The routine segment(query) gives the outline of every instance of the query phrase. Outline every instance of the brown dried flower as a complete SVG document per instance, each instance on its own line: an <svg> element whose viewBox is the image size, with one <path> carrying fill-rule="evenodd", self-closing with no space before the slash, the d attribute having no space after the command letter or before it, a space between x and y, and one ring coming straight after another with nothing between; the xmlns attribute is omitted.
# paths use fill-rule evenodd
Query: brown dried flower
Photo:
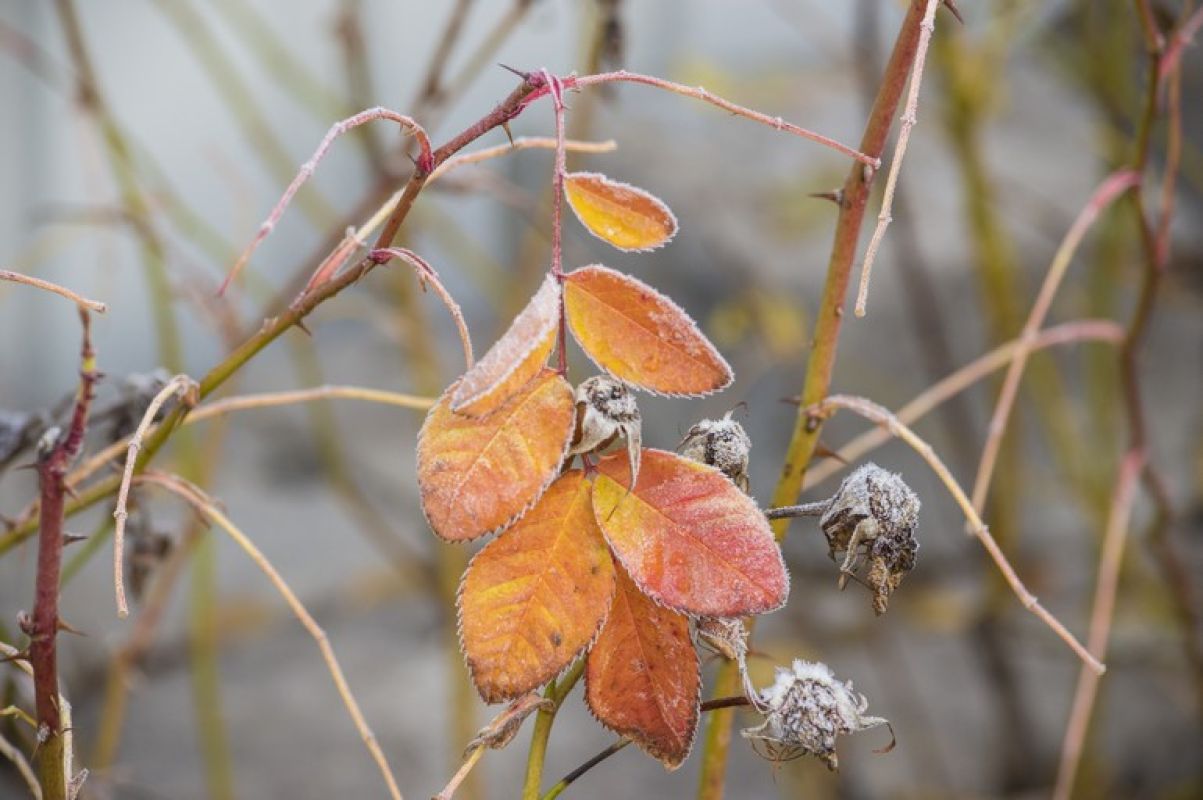
<svg viewBox="0 0 1203 800"><path fill-rule="evenodd" d="M598 375L583 381L575 390L576 414L576 427L568 455L585 454L608 447L621 434L626 440L631 467L631 486L635 484L638 475L641 447L641 417L634 395L625 383L605 375Z"/></svg>
<svg viewBox="0 0 1203 800"><path fill-rule="evenodd" d="M838 770L838 758L835 749L837 736L890 724L883 718L865 715L867 700L854 690L851 682L839 682L826 664L795 660L790 668L778 667L774 683L750 697L752 704L766 719L758 726L742 730L741 735L750 740L754 749L763 757L776 763L806 755L819 757L832 771Z"/></svg>
<svg viewBox="0 0 1203 800"><path fill-rule="evenodd" d="M731 418L731 411L719 420L704 419L692 426L678 447L678 451L687 458L716 467L744 491L748 491L749 483L747 474L751 444L750 438L740 423Z"/></svg>

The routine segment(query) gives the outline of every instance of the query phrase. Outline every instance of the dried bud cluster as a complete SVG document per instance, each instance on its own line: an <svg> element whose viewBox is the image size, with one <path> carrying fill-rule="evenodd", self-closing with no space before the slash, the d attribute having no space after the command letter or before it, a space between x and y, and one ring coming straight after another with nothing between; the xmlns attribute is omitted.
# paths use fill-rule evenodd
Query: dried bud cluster
<svg viewBox="0 0 1203 800"><path fill-rule="evenodd" d="M605 375L598 375L585 380L575 389L576 425L568 455L586 454L609 446L620 434L625 437L630 460L633 486L637 478L641 451L641 418L634 395L625 383Z"/></svg>
<svg viewBox="0 0 1203 800"><path fill-rule="evenodd" d="M877 614L885 613L891 595L914 565L918 544L915 539L920 501L899 475L890 473L872 463L859 468L845 479L820 518L820 526L826 537L832 559L839 553L845 553L840 569L842 589L848 577L856 575L861 555L867 555L869 567L865 581L874 592L873 606Z"/></svg>
<svg viewBox="0 0 1203 800"><path fill-rule="evenodd" d="M731 411L720 420L705 419L692 426L678 447L678 451L687 458L716 467L746 492L749 487L747 471L751 446L751 441L741 424L731 418Z"/></svg>
<svg viewBox="0 0 1203 800"><path fill-rule="evenodd" d="M776 762L790 760L807 754L819 757L833 771L838 769L838 758L834 748L839 735L852 733L889 724L887 719L865 715L867 701L864 696L854 692L851 682L844 683L837 680L825 664L795 660L791 668L778 667L774 683L750 698L758 711L765 715L764 723L741 731L761 756Z"/></svg>

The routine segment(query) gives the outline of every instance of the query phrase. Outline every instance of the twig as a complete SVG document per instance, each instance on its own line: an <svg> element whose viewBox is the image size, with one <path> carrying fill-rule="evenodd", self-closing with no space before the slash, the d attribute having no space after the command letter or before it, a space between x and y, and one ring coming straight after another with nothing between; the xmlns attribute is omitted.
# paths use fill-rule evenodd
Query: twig
<svg viewBox="0 0 1203 800"><path fill-rule="evenodd" d="M1122 170L1114 173L1103 181L1080 212L1055 253L1039 293L1024 325L1019 344L1006 375L988 429L973 488L973 507L979 514L983 510L994 468L1010 414L1017 395L1020 381L1034 340L1051 306L1054 297L1080 243L1098 215L1115 199L1139 183L1141 176L1130 170Z"/></svg>
<svg viewBox="0 0 1203 800"><path fill-rule="evenodd" d="M428 281L444 304L456 325L465 357L465 370L470 370L474 363L473 351L469 332L460 307L442 283L437 272L426 260L407 248L393 247L374 251L370 257L379 263L384 263L391 258L397 258L411 265L416 271L423 289Z"/></svg>
<svg viewBox="0 0 1203 800"><path fill-rule="evenodd" d="M42 800L41 788L29 763L19 749L0 734L0 756L10 761L14 766L24 781L32 796L37 800Z"/></svg>
<svg viewBox="0 0 1203 800"><path fill-rule="evenodd" d="M39 536L34 610L32 618L23 627L30 639L29 662L33 670L39 741L37 769L45 800L66 800L71 779L71 749L66 721L68 710L59 693L57 662L57 635L61 625L58 608L64 535L65 474L82 448L91 404L99 375L90 336L90 318L86 308L79 307L82 330L81 361L79 387L69 427L65 432L53 428L39 444L37 468L40 492Z"/></svg>
<svg viewBox="0 0 1203 800"><path fill-rule="evenodd" d="M370 755L377 765L393 800L403 799L387 760L353 695L327 636L286 582L252 541L219 510L213 501L198 488L177 477L149 471L137 477L138 482L157 485L179 496L205 517L225 531L267 577L283 598L299 621L316 643L330 673L337 691Z"/></svg>
<svg viewBox="0 0 1203 800"><path fill-rule="evenodd" d="M569 786L593 768L625 748L632 740L627 737L620 737L613 743L567 774L542 796L541 800L554 800L562 794ZM702 713L723 709L747 706L751 704L746 696L741 695L712 699L701 704Z"/></svg>
<svg viewBox="0 0 1203 800"><path fill-rule="evenodd" d="M705 102L718 107L733 114L786 133L804 138L832 149L852 158L874 170L880 167L880 158L857 150L831 138L785 121L780 116L774 117L734 103L710 92L702 87L692 87L652 76L620 70L618 71L577 77L571 76L563 79L563 87L567 89L620 82L636 83L650 86ZM535 96L541 96L548 91L542 88Z"/></svg>
<svg viewBox="0 0 1203 800"><path fill-rule="evenodd" d="M584 673L586 658L581 658L558 680L553 680L548 685L543 697L551 702L538 710L529 749L522 795L522 800L538 800L547 746L552 726L557 713L563 702Z"/></svg>
<svg viewBox="0 0 1203 800"><path fill-rule="evenodd" d="M440 792L435 796L433 800L451 800L455 792L468 776L476 764L483 756L486 751L486 747L477 747L470 750L460 767Z"/></svg>
<svg viewBox="0 0 1203 800"><path fill-rule="evenodd" d="M455 42L458 38L471 6L474 0L457 0L450 14L446 24L429 61L425 75L422 81L416 104L422 106L435 104L441 96L441 79Z"/></svg>
<svg viewBox="0 0 1203 800"><path fill-rule="evenodd" d="M1023 606L1034 614L1056 633L1078 656L1089 669L1101 676L1106 667L1096 658L1049 612L1037 600L1021 581L982 521L978 513L955 479L932 448L886 409L864 398L845 395L833 395L803 411L819 418L829 417L836 409L847 409L884 427L915 450L928 464L948 490L964 514L971 532L978 538Z"/></svg>
<svg viewBox="0 0 1203 800"><path fill-rule="evenodd" d="M1011 363L1024 340L1016 338L996 348L930 386L894 413L901 423L911 425L950 398L963 391L991 373ZM1039 332L1030 340L1030 352L1061 344L1092 341L1120 344L1124 337L1124 328L1111 320L1080 320L1051 327ZM837 452L835 458L828 459L807 471L806 488L811 488L844 469L848 463L857 463L863 456L893 438L888 431L876 427L856 437Z"/></svg>
<svg viewBox="0 0 1203 800"><path fill-rule="evenodd" d="M433 170L433 160L430 140L424 128L411 118L381 107L373 107L333 124L309 160L304 163L266 219L261 225L252 242L246 247L225 278L218 291L219 295L224 293L232 281L238 276L262 241L268 237L298 190L314 173L318 165L335 141L344 134L368 122L383 119L398 123L403 129L412 133L418 141L420 150L418 160L419 169Z"/></svg>
<svg viewBox="0 0 1203 800"><path fill-rule="evenodd" d="M428 186L449 172L460 167L481 162L517 151L532 149L555 149L557 145L555 137L517 137L511 143L485 148L456 156L446 161L435 170L427 180ZM596 142L567 139L564 143L565 149L570 152L593 154L613 152L617 147L617 143L612 139Z"/></svg>
<svg viewBox="0 0 1203 800"><path fill-rule="evenodd" d="M187 405L193 404L197 387L194 381L186 374L175 375L157 394L148 406L138 426L126 445L126 461L118 491L118 497L113 516L115 521L114 532L114 584L118 617L125 619L129 613L125 593L123 569L124 565L124 532L127 516L128 495L139 452L147 432L163 404L171 397L177 394L184 398Z"/></svg>
<svg viewBox="0 0 1203 800"><path fill-rule="evenodd" d="M54 283L13 271L0 269L0 280L15 282L35 287L61 296L75 303L80 307L99 313L105 313L108 306L104 303L88 299L66 288Z"/></svg>
<svg viewBox="0 0 1203 800"><path fill-rule="evenodd" d="M1121 464L1113 490L1111 507L1108 516L1100 560L1088 637L1089 651L1099 660L1105 657L1110 636L1119 577L1136 488L1145 460L1139 450L1127 453ZM1054 800L1069 800L1080 761L1100 679L1098 674L1083 667L1080 672L1062 748L1056 784L1053 795Z"/></svg>
<svg viewBox="0 0 1203 800"><path fill-rule="evenodd" d="M864 258L855 309L856 316L863 317L866 312L867 297L872 267L882 240L892 219L891 215L897 180L909 141L911 131L917 121L918 99L928 47L934 30L934 17L942 0L927 0L923 18L919 26L920 33L916 52L911 69L908 95L895 148L886 182L881 210Z"/></svg>
<svg viewBox="0 0 1203 800"><path fill-rule="evenodd" d="M198 406L184 419L184 424L192 424L236 411L290 405L298 403L330 399L352 399L418 410L427 410L436 402L430 398L354 386L327 385L308 389L244 395L231 397Z"/></svg>

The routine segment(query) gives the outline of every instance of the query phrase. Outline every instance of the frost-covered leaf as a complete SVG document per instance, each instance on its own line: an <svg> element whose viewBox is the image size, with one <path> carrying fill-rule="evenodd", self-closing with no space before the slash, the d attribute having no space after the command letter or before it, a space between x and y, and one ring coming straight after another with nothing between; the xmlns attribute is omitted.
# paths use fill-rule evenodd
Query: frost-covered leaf
<svg viewBox="0 0 1203 800"><path fill-rule="evenodd" d="M726 387L733 379L732 369L685 312L671 300L642 282L604 266L594 265L577 269L566 276L564 286L567 318L574 337L598 367L622 381L651 392L676 396L694 396L708 394Z"/></svg>
<svg viewBox="0 0 1203 800"><path fill-rule="evenodd" d="M621 569L617 569L617 588L609 615L586 661L586 704L601 723L615 732L627 736L671 770L679 766L688 755L696 733L699 713L700 670L696 653L690 639L688 619L683 615L661 606L646 597Z"/></svg>
<svg viewBox="0 0 1203 800"><path fill-rule="evenodd" d="M676 218L666 204L645 191L622 182L614 181L601 174L580 172L567 175L564 182L565 194L570 205L583 225L594 235L621 250L630 251L644 251L658 248L672 239L678 228Z"/></svg>
<svg viewBox="0 0 1203 800"><path fill-rule="evenodd" d="M453 542L469 540L506 527L532 506L557 474L575 425L572 387L553 370L544 370L487 418L474 418L456 414L449 409L450 389L430 411L419 435L417 469L422 508L435 534Z"/></svg>
<svg viewBox="0 0 1203 800"><path fill-rule="evenodd" d="M788 592L788 578L779 548L765 518L754 502L718 470L662 450L644 449L638 481L628 496L629 466L625 457L618 453L602 459L594 484L593 503L596 517L615 555L643 592L670 608L697 616L733 617L766 612L784 605Z"/></svg>
<svg viewBox="0 0 1203 800"><path fill-rule="evenodd" d="M559 285L553 276L549 274L527 305L516 317L509 328L479 361L461 379L452 395L450 408L455 412L475 416L483 416L493 411L521 389L545 364L554 344L560 294Z"/></svg>
<svg viewBox="0 0 1203 800"><path fill-rule="evenodd" d="M547 682L569 664L592 642L609 608L614 589L614 566L607 546L594 518L591 502L591 482L577 469L557 479L533 508L509 530L486 546L473 560L465 573L458 600L461 641L476 688L487 703L516 698Z"/></svg>

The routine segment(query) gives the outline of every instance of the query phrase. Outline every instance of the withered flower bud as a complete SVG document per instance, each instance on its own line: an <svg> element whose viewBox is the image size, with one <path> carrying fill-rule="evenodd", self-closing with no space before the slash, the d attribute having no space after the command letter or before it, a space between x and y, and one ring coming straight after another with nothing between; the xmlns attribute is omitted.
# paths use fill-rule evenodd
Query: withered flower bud
<svg viewBox="0 0 1203 800"><path fill-rule="evenodd" d="M718 468L746 493L749 487L747 471L751 446L751 440L741 424L731 418L730 411L720 420L704 419L692 426L678 447L678 451L685 457Z"/></svg>
<svg viewBox="0 0 1203 800"><path fill-rule="evenodd" d="M568 456L589 453L608 447L621 434L626 440L631 469L631 486L637 480L641 448L641 418L634 395L626 384L614 378L604 375L598 375L585 380L575 389L576 417L576 426Z"/></svg>
<svg viewBox="0 0 1203 800"><path fill-rule="evenodd" d="M842 589L849 577L856 574L861 556L868 556L869 569L865 581L874 592L873 608L878 615L885 612L890 597L905 576L914 566L918 544L915 538L920 501L899 475L890 473L872 463L859 468L845 479L819 520L829 546L829 554L835 561L837 553L845 553L840 569Z"/></svg>
<svg viewBox="0 0 1203 800"><path fill-rule="evenodd" d="M748 633L742 621L738 618L703 617L697 620L695 629L698 640L701 644L716 653L742 666L745 661L748 650Z"/></svg>
<svg viewBox="0 0 1203 800"><path fill-rule="evenodd" d="M741 734L752 742L753 747L762 757L775 762L790 760L805 755L813 755L819 758L833 771L838 770L838 758L835 749L837 736L890 724L886 719L865 715L868 700L853 690L852 682L839 682L826 664L795 660L790 668L777 667L774 683L751 698L753 706L766 717L759 726L742 730Z"/></svg>

